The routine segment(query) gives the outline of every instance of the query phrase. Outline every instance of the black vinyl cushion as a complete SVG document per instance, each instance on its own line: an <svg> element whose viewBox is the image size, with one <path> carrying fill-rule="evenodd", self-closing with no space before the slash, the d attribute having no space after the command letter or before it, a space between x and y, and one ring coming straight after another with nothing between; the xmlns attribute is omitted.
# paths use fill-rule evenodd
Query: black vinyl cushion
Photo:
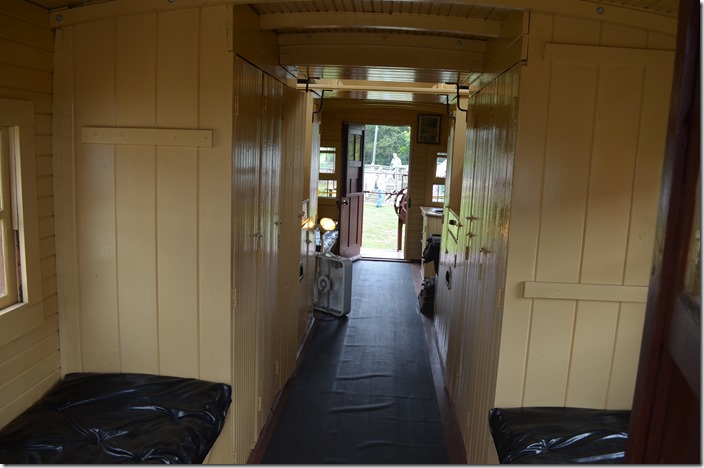
<svg viewBox="0 0 704 468"><path fill-rule="evenodd" d="M630 414L629 410L604 410L562 407L525 407L523 408L492 408L489 413L489 423L499 460L503 464L511 463L536 464L606 463L610 464L623 462Z"/></svg>
<svg viewBox="0 0 704 468"><path fill-rule="evenodd" d="M0 430L0 463L88 463L92 464L143 463L202 463L221 431L231 400L231 389L230 385L194 379L144 374L114 373L71 373L59 382L39 401Z"/></svg>

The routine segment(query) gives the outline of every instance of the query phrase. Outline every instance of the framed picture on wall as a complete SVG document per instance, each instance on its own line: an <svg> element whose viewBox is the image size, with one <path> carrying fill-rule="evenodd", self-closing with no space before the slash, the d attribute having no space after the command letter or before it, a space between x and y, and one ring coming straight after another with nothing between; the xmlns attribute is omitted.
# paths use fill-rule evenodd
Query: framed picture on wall
<svg viewBox="0 0 704 468"><path fill-rule="evenodd" d="M418 117L417 143L428 144L439 144L440 130L441 115L434 115L420 114Z"/></svg>

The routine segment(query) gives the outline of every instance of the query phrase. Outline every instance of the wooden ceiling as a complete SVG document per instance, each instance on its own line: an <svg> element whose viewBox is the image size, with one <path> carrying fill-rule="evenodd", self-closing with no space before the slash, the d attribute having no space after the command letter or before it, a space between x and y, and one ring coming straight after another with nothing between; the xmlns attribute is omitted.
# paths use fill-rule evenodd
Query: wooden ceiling
<svg viewBox="0 0 704 468"><path fill-rule="evenodd" d="M326 97L349 97L381 100L443 102L453 86L445 83L471 84L484 70L484 56L488 41L500 37L504 23L524 10L556 12L583 17L612 17L620 21L627 17L633 26L666 24L671 29L677 14L678 0L334 0L92 0L25 0L60 15L69 16L69 11L97 9L116 12L132 8L158 9L207 4L247 4L259 16L261 29L277 35L280 52L280 64L292 76L309 84L330 90Z"/></svg>

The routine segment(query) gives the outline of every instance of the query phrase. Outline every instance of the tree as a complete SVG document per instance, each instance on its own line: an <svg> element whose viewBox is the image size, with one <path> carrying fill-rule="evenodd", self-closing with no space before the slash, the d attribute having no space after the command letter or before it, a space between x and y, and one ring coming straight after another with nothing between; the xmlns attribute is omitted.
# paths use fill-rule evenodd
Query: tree
<svg viewBox="0 0 704 468"><path fill-rule="evenodd" d="M375 164L380 165L390 165L392 154L396 152L404 165L408 165L410 156L410 137L411 129L407 126L383 126L379 125L376 144L376 153ZM374 134L376 125L367 125L365 135L365 164L371 164L374 151Z"/></svg>

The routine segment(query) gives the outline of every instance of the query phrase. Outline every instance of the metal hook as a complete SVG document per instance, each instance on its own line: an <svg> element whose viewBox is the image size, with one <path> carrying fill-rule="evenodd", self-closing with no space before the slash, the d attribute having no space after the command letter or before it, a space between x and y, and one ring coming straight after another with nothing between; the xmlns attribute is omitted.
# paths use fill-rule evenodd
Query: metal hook
<svg viewBox="0 0 704 468"><path fill-rule="evenodd" d="M456 83L456 95L457 103L456 101L457 109L465 113L469 110L461 108L460 103L460 95L459 90L460 92L460 87L459 82Z"/></svg>
<svg viewBox="0 0 704 468"><path fill-rule="evenodd" d="M321 99L319 108L317 111L313 111L312 116L312 121L316 120L315 119L315 114L322 112L324 100L325 91L327 90L322 90L321 93Z"/></svg>

